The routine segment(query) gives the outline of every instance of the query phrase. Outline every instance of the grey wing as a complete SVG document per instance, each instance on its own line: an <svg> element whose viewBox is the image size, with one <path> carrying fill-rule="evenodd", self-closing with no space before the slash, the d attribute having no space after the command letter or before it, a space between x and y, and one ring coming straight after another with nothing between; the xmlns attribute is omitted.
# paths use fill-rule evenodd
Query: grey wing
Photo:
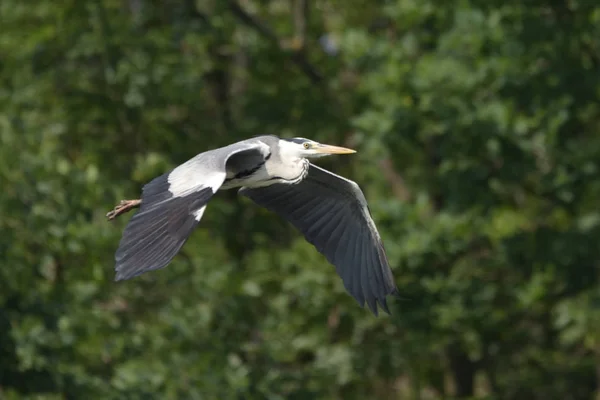
<svg viewBox="0 0 600 400"><path fill-rule="evenodd" d="M363 306L366 302L373 313L377 315L377 302L389 313L385 296L398 293L381 239L374 222L371 217L364 195L356 183L311 164L306 178L296 185L278 184L260 188L242 188L239 193L248 197L258 204L277 213L292 223L305 237L312 244L336 267L337 272L341 277L347 291Z"/></svg>
<svg viewBox="0 0 600 400"><path fill-rule="evenodd" d="M171 171L156 178L144 186L139 210L131 219L125 229L115 256L116 264L116 280L129 279L145 272L165 267L177 254L201 219L208 202L224 182L227 175L226 171L229 158L235 155L238 159L246 155L253 160L263 160L269 155L269 147L258 141L246 141L218 149L202 153Z"/></svg>

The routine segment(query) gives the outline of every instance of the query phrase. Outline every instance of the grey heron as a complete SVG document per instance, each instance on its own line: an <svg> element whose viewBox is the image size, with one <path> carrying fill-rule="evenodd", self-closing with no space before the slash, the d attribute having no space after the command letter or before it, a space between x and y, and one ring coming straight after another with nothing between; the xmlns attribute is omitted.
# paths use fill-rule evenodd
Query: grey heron
<svg viewBox="0 0 600 400"><path fill-rule="evenodd" d="M126 280L146 272L163 268L171 262L201 220L208 202L218 190L240 188L238 193L249 198L257 204L278 214L297 228L304 236L336 269L347 291L363 308L366 303L374 314L378 314L377 302L389 314L386 297L398 293L382 242L362 191L356 183L312 164L309 160L333 154L347 154L356 152L347 148L323 144L304 138L283 139L275 136L259 136L199 154L170 171L144 185L140 199L124 201L106 216L111 219L136 207L141 208L127 224L115 256L116 281Z"/></svg>

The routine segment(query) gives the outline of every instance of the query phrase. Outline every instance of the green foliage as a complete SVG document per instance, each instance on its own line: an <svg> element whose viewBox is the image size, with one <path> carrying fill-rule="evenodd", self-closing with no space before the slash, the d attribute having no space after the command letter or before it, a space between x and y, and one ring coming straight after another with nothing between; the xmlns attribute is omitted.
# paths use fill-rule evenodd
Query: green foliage
<svg viewBox="0 0 600 400"><path fill-rule="evenodd" d="M600 7L593 2L395 0L391 1L311 1L305 15L302 0L236 1L39 1L34 4L6 0L0 4L0 306L0 399L316 399L591 399L598 395L600 354L600 293L598 288L600 171ZM113 283L113 255L129 215L109 224L104 215L120 199L138 197L141 185L199 152L264 133L303 137L358 148L357 155L326 160L322 165L354 179L363 187L382 235L403 298L390 304L394 315L375 318L347 295L334 269L285 222L232 193L223 193L211 202L201 226L169 267L126 282ZM325 35L337 45L337 54L327 54L319 43Z"/></svg>

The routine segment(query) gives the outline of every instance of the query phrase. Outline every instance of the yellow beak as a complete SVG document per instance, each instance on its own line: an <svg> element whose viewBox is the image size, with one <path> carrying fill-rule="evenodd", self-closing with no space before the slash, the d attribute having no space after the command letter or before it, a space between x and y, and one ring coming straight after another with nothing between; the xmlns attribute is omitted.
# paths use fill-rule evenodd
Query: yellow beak
<svg viewBox="0 0 600 400"><path fill-rule="evenodd" d="M342 147L322 144L319 144L314 147L315 151L319 153L330 154L349 154L356 153L356 151L351 149Z"/></svg>

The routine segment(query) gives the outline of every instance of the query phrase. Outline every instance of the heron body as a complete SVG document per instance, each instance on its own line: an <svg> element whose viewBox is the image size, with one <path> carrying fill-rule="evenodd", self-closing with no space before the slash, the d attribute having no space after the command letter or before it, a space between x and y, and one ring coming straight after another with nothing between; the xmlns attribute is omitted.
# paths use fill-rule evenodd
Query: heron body
<svg viewBox="0 0 600 400"><path fill-rule="evenodd" d="M323 254L335 267L349 293L364 307L365 301L373 313L377 315L377 302L389 314L385 296L398 293L379 233L371 216L363 193L356 183L314 165L308 160L329 155L355 153L349 149L321 144L304 138L282 139L275 136L260 136L199 154L171 171L156 178L144 186L138 211L126 226L116 254L116 280L126 280L149 271L165 267L175 256L201 220L209 201L217 191L238 188L240 193L291 222L317 250Z"/></svg>

